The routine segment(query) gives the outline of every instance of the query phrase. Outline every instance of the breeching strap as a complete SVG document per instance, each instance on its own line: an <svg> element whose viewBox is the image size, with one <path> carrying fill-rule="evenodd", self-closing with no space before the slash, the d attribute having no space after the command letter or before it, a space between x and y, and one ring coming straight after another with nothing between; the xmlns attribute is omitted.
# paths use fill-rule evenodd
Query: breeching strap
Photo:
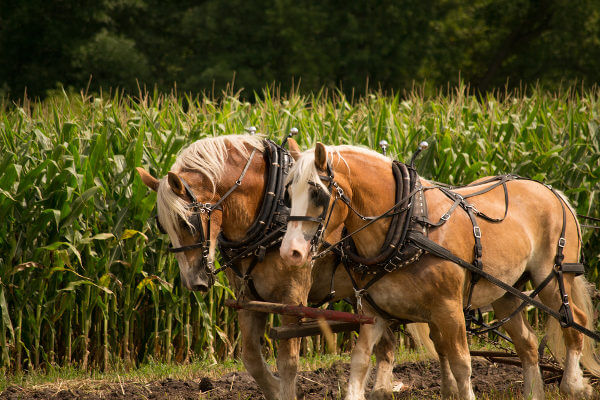
<svg viewBox="0 0 600 400"><path fill-rule="evenodd" d="M519 290L509 285L450 252L449 250L441 246L418 232L409 232L408 239L416 246L427 252L455 263L475 274L479 275L485 279L522 300L544 311L559 321L564 321L561 313L554 310L542 303L530 297ZM600 335L578 324L573 322L571 327L600 342Z"/></svg>

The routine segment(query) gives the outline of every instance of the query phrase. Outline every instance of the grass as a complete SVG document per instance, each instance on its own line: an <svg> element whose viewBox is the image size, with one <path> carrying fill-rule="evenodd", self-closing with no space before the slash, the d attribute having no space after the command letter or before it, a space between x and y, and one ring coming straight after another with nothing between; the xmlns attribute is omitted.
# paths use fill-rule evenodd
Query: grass
<svg viewBox="0 0 600 400"><path fill-rule="evenodd" d="M219 363L211 363L205 360L195 360L187 364L157 362L151 361L131 370L117 369L105 372L97 370L85 370L75 367L53 367L26 373L20 373L12 375L6 375L0 379L0 391L4 390L11 385L34 389L44 387L58 390L62 387L79 386L84 384L89 388L99 387L103 384L108 383L132 382L145 383L162 380L169 378L181 380L197 380L203 377L216 378L230 372L245 370L240 360L230 360Z"/></svg>
<svg viewBox="0 0 600 400"><path fill-rule="evenodd" d="M240 372L244 370L243 364L238 360L231 360L220 363L211 363L204 360L194 360L187 364L156 362L152 361L142 364L138 368L128 371L124 369L107 372L90 370L86 371L79 368L69 367L56 367L28 373L3 376L0 380L0 392L11 386L17 386L23 389L26 393L43 391L57 393L63 390L75 390L100 396L110 390L118 389L121 384L132 383L139 385L143 385L153 382L160 382L168 379L199 382L203 378L208 377L212 379L216 379L231 372ZM319 368L327 369L340 362L349 364L350 358L349 353L313 355L300 358L300 371L313 371ZM396 364L407 363L430 360L430 356L421 351L399 351L396 355ZM490 392L477 397L484 400L505 400L522 398L519 392L506 392L498 393ZM561 400L566 398L559 393L557 387L546 388L546 399ZM211 399L210 393L202 395L198 393L198 399ZM274 365L274 359L268 359L270 365ZM422 399L422 397L411 397L407 399ZM440 399L441 397L435 396L431 399Z"/></svg>
<svg viewBox="0 0 600 400"><path fill-rule="evenodd" d="M98 385L105 383L117 383L127 381L145 383L171 378L181 380L197 380L203 377L216 378L228 373L244 371L243 363L239 359L233 358L216 363L196 357L188 363L168 363L152 360L142 364L138 368L128 369L123 365L105 372L97 369L90 369L86 370L73 366L54 366L43 369L0 376L0 392L12 385L29 388L46 387L57 388L72 385L79 386L83 384L93 388L94 382ZM313 371L320 368L327 368L338 362L350 363L350 354L346 352L339 354L325 354L313 353L299 358L299 371ZM431 357L421 350L414 351L398 348L396 355L396 364L426 360ZM271 357L266 360L271 367L275 369L275 359Z"/></svg>

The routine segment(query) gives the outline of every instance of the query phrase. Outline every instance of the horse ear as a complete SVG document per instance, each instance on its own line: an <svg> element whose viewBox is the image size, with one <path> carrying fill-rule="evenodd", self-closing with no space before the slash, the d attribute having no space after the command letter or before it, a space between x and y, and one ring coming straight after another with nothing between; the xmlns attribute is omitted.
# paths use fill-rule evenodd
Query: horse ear
<svg viewBox="0 0 600 400"><path fill-rule="evenodd" d="M315 148L315 166L316 166L318 170L325 171L327 167L327 151L325 147L325 145L320 142L318 142Z"/></svg>
<svg viewBox="0 0 600 400"><path fill-rule="evenodd" d="M298 160L301 155L301 151L299 146L297 142L292 138L289 138L287 142L290 154L292 158L296 161Z"/></svg>
<svg viewBox="0 0 600 400"><path fill-rule="evenodd" d="M168 172L168 183L170 186L173 192L178 195L182 195L185 194L185 188L181 180L178 175L172 172Z"/></svg>
<svg viewBox="0 0 600 400"><path fill-rule="evenodd" d="M145 185L154 191L157 191L159 185L159 181L141 167L137 167L136 169L142 180Z"/></svg>

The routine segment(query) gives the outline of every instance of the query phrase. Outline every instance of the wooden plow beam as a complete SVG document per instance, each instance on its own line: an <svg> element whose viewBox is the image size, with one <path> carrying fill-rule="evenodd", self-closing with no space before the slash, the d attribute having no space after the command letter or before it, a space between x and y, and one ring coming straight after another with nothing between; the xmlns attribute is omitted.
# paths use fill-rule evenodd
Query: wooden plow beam
<svg viewBox="0 0 600 400"><path fill-rule="evenodd" d="M291 324L283 326L271 328L269 335L272 339L287 339L291 338L318 335L322 333L323 324L328 325L330 331L334 333L347 331L358 330L361 324L374 324L375 318L368 316L339 311L322 309L302 306L256 301L250 301L242 303L229 299L225 301L225 305L237 309L242 309L251 311L295 316L300 319L305 318L313 319L310 321L300 321L296 324Z"/></svg>

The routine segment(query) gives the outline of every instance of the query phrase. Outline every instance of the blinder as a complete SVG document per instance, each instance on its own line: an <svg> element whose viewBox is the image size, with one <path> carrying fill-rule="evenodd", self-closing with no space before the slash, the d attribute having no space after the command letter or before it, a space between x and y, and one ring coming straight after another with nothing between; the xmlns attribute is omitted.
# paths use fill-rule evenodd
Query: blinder
<svg viewBox="0 0 600 400"><path fill-rule="evenodd" d="M330 161L327 161L327 175L319 175L319 178L323 181L329 182L327 188L329 192L329 196L323 196L323 193L316 182L307 182L318 191L310 194L317 205L321 205L323 209L321 213L318 217L306 216L289 216L288 221L314 222L319 224L315 233L311 241L312 252L316 251L317 247L321 241L324 232L328 224L335 206L335 203L340 195L344 195L342 190L334 180L334 173ZM286 187L286 197L289 202L289 206L291 209L291 202L289 194L288 187ZM328 207L332 196L335 196L331 208ZM336 188L335 192L331 189ZM328 210L330 210L328 215Z"/></svg>

